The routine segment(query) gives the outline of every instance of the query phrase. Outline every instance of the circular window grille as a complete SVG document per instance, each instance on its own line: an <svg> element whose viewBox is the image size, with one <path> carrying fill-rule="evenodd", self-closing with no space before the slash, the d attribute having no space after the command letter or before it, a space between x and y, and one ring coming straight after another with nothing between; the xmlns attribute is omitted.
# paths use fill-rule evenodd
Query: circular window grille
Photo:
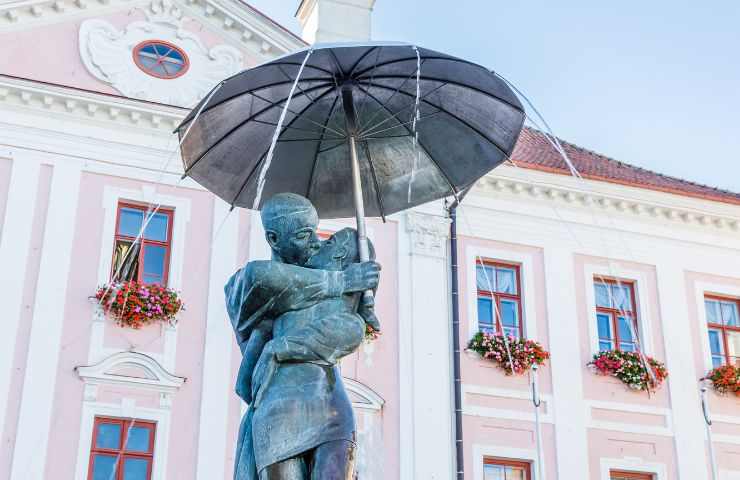
<svg viewBox="0 0 740 480"><path fill-rule="evenodd" d="M165 79L171 79L176 78L186 73L189 67L189 61L187 56L184 51L176 46L164 41L154 40L142 42L135 47L133 53L134 60L138 67L146 73L155 77Z"/></svg>

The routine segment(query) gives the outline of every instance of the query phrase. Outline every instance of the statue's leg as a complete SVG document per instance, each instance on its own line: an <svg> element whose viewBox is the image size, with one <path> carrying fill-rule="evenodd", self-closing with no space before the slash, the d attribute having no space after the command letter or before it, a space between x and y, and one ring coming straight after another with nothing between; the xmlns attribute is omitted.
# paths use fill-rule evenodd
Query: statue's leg
<svg viewBox="0 0 740 480"><path fill-rule="evenodd" d="M320 445L315 449L311 465L311 480L354 480L354 469L356 446L355 442L344 440L338 440L324 443Z"/></svg>
<svg viewBox="0 0 740 480"><path fill-rule="evenodd" d="M308 480L308 474L306 464L304 458L300 456L287 459L283 461L267 466L261 472L260 470L259 480Z"/></svg>

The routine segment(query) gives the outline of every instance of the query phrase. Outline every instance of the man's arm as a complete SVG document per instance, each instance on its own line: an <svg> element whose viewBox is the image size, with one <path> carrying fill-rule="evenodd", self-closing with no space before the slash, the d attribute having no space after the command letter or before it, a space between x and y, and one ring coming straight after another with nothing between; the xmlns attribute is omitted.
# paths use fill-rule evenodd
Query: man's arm
<svg viewBox="0 0 740 480"><path fill-rule="evenodd" d="M229 314L240 344L247 339L254 326L263 317L276 318L283 313L309 307L327 298L336 298L345 293L357 292L376 287L378 282L380 267L375 261L352 265L344 271L330 271L310 269L273 261L252 261L240 270L230 279L225 288Z"/></svg>

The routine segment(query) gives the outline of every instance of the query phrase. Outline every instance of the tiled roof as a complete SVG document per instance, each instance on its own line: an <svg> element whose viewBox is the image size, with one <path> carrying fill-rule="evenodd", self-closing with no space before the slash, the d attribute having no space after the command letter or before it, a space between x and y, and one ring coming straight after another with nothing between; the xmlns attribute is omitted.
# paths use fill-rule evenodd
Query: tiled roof
<svg viewBox="0 0 740 480"><path fill-rule="evenodd" d="M560 143L577 170L585 178L626 185L715 201L740 205L740 194L664 175L618 161L559 139ZM537 130L525 127L521 134L511 158L516 165L520 167L545 171L558 174L571 175L570 171L562 157L548 141L545 135Z"/></svg>

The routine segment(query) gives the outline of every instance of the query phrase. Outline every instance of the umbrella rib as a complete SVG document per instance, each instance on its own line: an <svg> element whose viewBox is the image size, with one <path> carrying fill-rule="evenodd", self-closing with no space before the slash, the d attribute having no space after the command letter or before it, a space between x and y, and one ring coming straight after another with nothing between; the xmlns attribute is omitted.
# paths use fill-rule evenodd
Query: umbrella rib
<svg viewBox="0 0 740 480"><path fill-rule="evenodd" d="M290 129L314 134L321 135L322 130L317 131L315 130L306 129L298 127L291 126ZM276 127L278 123L255 119L251 119L252 122L271 126ZM343 135L341 138L343 139L347 137Z"/></svg>
<svg viewBox="0 0 740 480"><path fill-rule="evenodd" d="M275 106L273 103L268 106L255 113L233 127L220 138L219 140L209 147L196 159L192 162L190 166L186 168L183 174L183 177L188 175L191 170L218 145L226 138L228 137L247 123L251 121L266 111ZM317 98L317 100L334 90L328 89L324 93ZM324 88L323 86L321 87L312 87L315 89ZM313 102L306 107L313 105ZM295 118L288 124L290 125ZM299 95L294 95L294 98Z"/></svg>
<svg viewBox="0 0 740 480"><path fill-rule="evenodd" d="M432 55L430 56L422 56L422 60L442 60L453 61L463 63L483 69L488 73L490 73L490 71L482 66L475 63L454 57ZM413 56L389 60L372 67L372 69L377 68L382 67L396 63L404 62L413 60L416 61L416 57L414 54ZM368 68L356 73L355 78L359 78L366 73L371 70L369 66Z"/></svg>
<svg viewBox="0 0 740 480"><path fill-rule="evenodd" d="M225 98L214 104L203 108L201 114L202 114L214 108L235 98L245 95L254 95L254 91L257 91L293 82L293 80L286 80L263 85L262 85L257 88L240 92ZM209 94L191 110L184 120L181 122L175 130L176 132L183 128L194 116L194 112L198 111L200 104L210 97L210 91ZM312 87L312 89L320 88L322 86L333 86L333 83L329 82L322 78L305 78L301 81L324 81L324 84ZM225 85L227 81L231 80L244 71L237 74L222 81L220 85ZM211 90L211 92L218 87L218 85Z"/></svg>
<svg viewBox="0 0 740 480"><path fill-rule="evenodd" d="M350 78L353 75L354 71L359 64L371 53L376 50L378 51L378 56L381 47L379 46L373 46L373 47L369 49L363 54L357 60L350 69L349 74ZM376 61L376 66L377 64L377 59Z"/></svg>
<svg viewBox="0 0 740 480"><path fill-rule="evenodd" d="M395 90L393 93L386 101L387 102L394 98L395 94L404 86L409 79L410 79L417 74L416 68ZM363 125L360 125L360 130L363 130L367 124L368 124L378 116L380 110L377 110L371 117L367 122L363 122ZM423 65L424 61L420 61L420 66ZM369 96L369 91L365 93ZM382 103L381 106L385 106Z"/></svg>
<svg viewBox="0 0 740 480"><path fill-rule="evenodd" d="M292 78L291 78L289 74L283 69L281 64L276 64L276 65L283 75L285 75L286 79L293 81L296 79ZM305 96L310 99L309 100L313 102L314 100L311 96L304 92L304 89L298 84L301 82L296 82L296 86L300 91L305 93Z"/></svg>
<svg viewBox="0 0 740 480"><path fill-rule="evenodd" d="M254 166L241 186L237 194L230 203L232 207L241 194L259 165L263 162L266 156L269 151L269 146L268 149L264 151L262 155L260 155L260 159ZM283 134L286 129L294 122L309 108L316 103L311 103L302 109L294 118L290 120L287 125L283 127L278 137ZM316 98L319 100L334 90L328 90Z"/></svg>
<svg viewBox="0 0 740 480"><path fill-rule="evenodd" d="M329 48L330 49L327 49L331 55L335 64L337 68L338 72L343 79L347 76L346 75L343 69L342 70L341 64L336 56L333 49Z"/></svg>
<svg viewBox="0 0 740 480"><path fill-rule="evenodd" d="M364 95L363 101L360 105L360 110L356 118L361 119L367 109L366 104L370 102L364 101L367 99L367 95ZM372 84L374 78L375 68L379 60L379 56L382 49L378 48L376 57L375 61L375 65L373 69L373 73L370 78L370 84ZM352 68L352 72L357 65L357 64ZM358 62L359 65L359 59Z"/></svg>
<svg viewBox="0 0 740 480"><path fill-rule="evenodd" d="M469 128L489 142L508 158L509 154L503 148L481 131L470 123L447 110L423 99L420 100L430 107L436 108L441 112L449 115L456 120ZM414 97L413 95L402 90L401 93L409 97ZM390 88L378 85L377 87L380 88L390 90ZM373 98L372 94L368 94Z"/></svg>
<svg viewBox="0 0 740 480"><path fill-rule="evenodd" d="M344 137L344 133L330 128L312 120L307 118L302 119L307 121L317 126L322 129L327 129L336 134ZM270 101L253 93L251 94L256 97L266 102ZM299 114L289 108L286 110L296 116ZM287 100L287 98L273 104L274 105L278 105L283 102ZM307 94L302 89L301 91L310 99ZM312 100L313 103L320 98Z"/></svg>
<svg viewBox="0 0 740 480"><path fill-rule="evenodd" d="M415 105L417 103L414 101L396 111L391 117L387 117L382 121L375 125L367 128L364 132L376 133L371 131L376 128L390 120L394 118L403 111L410 107ZM421 100L427 97L440 89L446 85L446 83L441 84L418 98ZM386 106L387 102L389 102L391 98L386 100L386 102L380 106ZM362 87L358 87L362 90L365 91ZM365 84L365 82L361 82L359 83ZM368 89L369 92L369 86Z"/></svg>
<svg viewBox="0 0 740 480"><path fill-rule="evenodd" d="M372 159L370 150L368 145L366 141L363 141L362 144L365 151L367 157L372 179L374 184L376 196L381 217L383 222L385 223L386 217L382 200L382 197L380 193L380 188L377 179L375 168Z"/></svg>
<svg viewBox="0 0 740 480"><path fill-rule="evenodd" d="M467 84L445 78L441 78L430 76L422 76L422 81L435 81L444 82L447 84L458 86L472 90L497 100L519 111L524 111L522 107L514 104L499 96ZM386 75L380 75L372 77L375 79L393 79L404 78L404 75L393 75L390 74ZM368 81L358 80L358 83L363 83L367 85Z"/></svg>
<svg viewBox="0 0 740 480"><path fill-rule="evenodd" d="M362 140L370 140L381 139L400 138L404 138L411 137L411 135L409 134L404 134L402 135L392 135L376 137L372 136L369 137L365 136L361 137Z"/></svg>
<svg viewBox="0 0 740 480"><path fill-rule="evenodd" d="M305 197L310 199L310 195L313 184L315 170L318 159L318 156L320 152L321 144L323 143L324 137L326 130L323 130L321 134L321 140L317 143L316 148L314 155L314 159L309 177L308 187L306 193ZM329 121L330 121L339 98L339 95L337 94L329 110L325 121L325 125L328 125Z"/></svg>
<svg viewBox="0 0 740 480"><path fill-rule="evenodd" d="M401 126L405 126L413 123L413 120L408 120L410 121L400 123L396 125L379 130L376 130L368 133L368 135L375 135L391 130L395 129ZM420 116L418 120L425 119L443 112L438 108L437 111L431 113L423 116ZM393 138L391 137L374 137L377 138ZM401 135L404 136L414 136L410 134L411 135ZM365 138L374 138L372 137L362 137Z"/></svg>
<svg viewBox="0 0 740 480"><path fill-rule="evenodd" d="M346 143L343 141L340 142L340 143L331 147L326 148L319 150L318 154L333 150L340 147Z"/></svg>
<svg viewBox="0 0 740 480"><path fill-rule="evenodd" d="M437 162L434 158L421 140L417 138L417 142L418 146L422 148L425 152L427 156L434 165L445 180L452 191L454 196L458 194L457 190L452 182L446 173ZM368 92L369 97L379 103L381 107L387 109L375 96ZM405 129L412 135L413 133L410 128L406 124Z"/></svg>

